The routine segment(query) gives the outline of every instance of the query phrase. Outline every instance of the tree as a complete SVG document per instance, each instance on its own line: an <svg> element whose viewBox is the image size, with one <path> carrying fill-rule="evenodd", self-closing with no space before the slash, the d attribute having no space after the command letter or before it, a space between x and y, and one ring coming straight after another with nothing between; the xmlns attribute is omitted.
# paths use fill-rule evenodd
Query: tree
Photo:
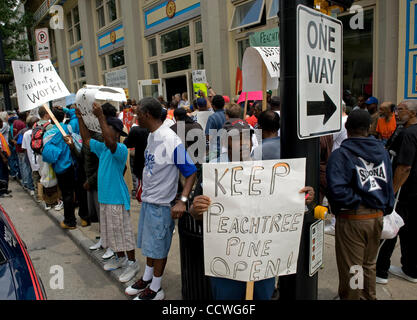
<svg viewBox="0 0 417 320"><path fill-rule="evenodd" d="M3 46L7 72L11 72L11 60L25 59L30 53L31 42L27 39L27 32L33 25L33 14L24 12L23 7L20 0L0 0L0 29L1 37L3 40Z"/></svg>

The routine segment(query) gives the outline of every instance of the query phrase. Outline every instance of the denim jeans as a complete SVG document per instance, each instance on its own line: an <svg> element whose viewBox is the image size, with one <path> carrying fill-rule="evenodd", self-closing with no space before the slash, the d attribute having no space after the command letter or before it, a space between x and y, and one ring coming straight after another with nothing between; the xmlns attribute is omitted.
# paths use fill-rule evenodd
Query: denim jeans
<svg viewBox="0 0 417 320"><path fill-rule="evenodd" d="M26 152L22 153L18 153L17 156L18 154L19 165L22 177L22 182L23 186L31 190L34 190L34 187L32 177L32 173L30 165Z"/></svg>
<svg viewBox="0 0 417 320"><path fill-rule="evenodd" d="M19 168L19 164L17 155L16 151L14 147L10 147L11 153L10 157L8 158L9 168L10 166L10 171L9 173L11 177L16 177L21 180L21 176Z"/></svg>

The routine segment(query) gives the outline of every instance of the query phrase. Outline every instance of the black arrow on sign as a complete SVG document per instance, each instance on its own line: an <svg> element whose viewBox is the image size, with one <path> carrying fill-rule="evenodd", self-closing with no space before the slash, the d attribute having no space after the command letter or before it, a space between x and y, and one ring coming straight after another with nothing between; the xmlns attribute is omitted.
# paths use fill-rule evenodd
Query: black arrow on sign
<svg viewBox="0 0 417 320"><path fill-rule="evenodd" d="M337 107L329 96L326 92L327 91L323 91L324 99L324 101L308 101L307 104L307 116L315 116L324 115L324 119L323 124L324 126L330 119L337 110Z"/></svg>

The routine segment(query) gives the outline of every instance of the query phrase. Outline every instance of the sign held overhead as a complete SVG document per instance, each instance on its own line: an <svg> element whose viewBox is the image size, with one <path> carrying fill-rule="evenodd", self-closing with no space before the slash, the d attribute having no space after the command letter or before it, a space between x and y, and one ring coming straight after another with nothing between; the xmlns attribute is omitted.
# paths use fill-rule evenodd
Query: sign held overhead
<svg viewBox="0 0 417 320"><path fill-rule="evenodd" d="M343 64L343 29L342 22L300 4L297 9L297 47L298 63L297 67L298 79L298 138L303 139L314 138L335 133L341 131L342 119L342 80L343 74L342 70Z"/></svg>

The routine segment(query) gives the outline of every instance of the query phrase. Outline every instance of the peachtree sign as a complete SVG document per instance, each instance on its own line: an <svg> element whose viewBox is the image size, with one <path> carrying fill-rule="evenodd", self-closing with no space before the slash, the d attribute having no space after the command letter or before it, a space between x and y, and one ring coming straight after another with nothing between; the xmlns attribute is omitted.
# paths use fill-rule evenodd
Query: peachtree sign
<svg viewBox="0 0 417 320"><path fill-rule="evenodd" d="M297 11L297 47L298 63L297 67L298 79L298 138L307 139L332 134L340 131L342 123L342 97L343 29L341 21L299 4Z"/></svg>

